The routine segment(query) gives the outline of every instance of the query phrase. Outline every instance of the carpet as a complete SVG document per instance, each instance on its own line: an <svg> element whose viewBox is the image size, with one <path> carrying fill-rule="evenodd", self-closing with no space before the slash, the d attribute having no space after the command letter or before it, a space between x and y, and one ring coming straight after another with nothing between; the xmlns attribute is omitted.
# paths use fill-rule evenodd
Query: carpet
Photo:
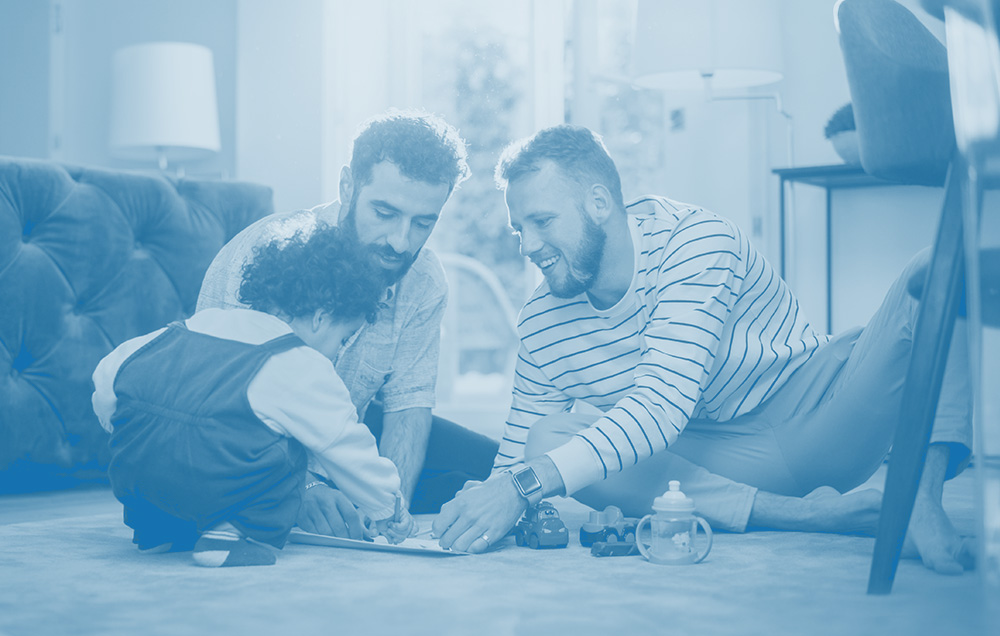
<svg viewBox="0 0 1000 636"><path fill-rule="evenodd" d="M891 596L871 597L864 594L874 540L866 537L782 532L718 533L711 553L703 563L690 566L656 566L637 557L595 558L578 543L578 530L590 509L569 499L554 500L570 532L569 548L537 551L516 546L510 536L487 554L447 559L289 544L272 567L209 570L191 565L190 554L139 555L111 501L91 515L81 506L62 519L35 513L36 520L0 525L0 635L210 634L509 635L673 634L690 635L997 634L983 608L1000 605L994 597L987 605L978 577L973 573L951 578L934 574L915 561L902 561ZM973 534L972 500L974 480L968 472L946 486L946 504L962 533ZM0 524L4 506L17 506L18 499L0 497Z"/></svg>

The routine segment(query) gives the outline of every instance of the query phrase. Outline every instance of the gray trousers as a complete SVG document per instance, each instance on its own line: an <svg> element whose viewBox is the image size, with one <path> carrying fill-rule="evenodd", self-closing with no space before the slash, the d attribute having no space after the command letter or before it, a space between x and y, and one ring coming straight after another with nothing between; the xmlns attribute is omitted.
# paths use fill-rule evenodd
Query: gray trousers
<svg viewBox="0 0 1000 636"><path fill-rule="evenodd" d="M781 495L800 497L823 485L845 492L865 482L882 463L891 445L900 410L903 386L909 362L919 303L907 293L907 280L928 261L929 251L924 251L911 261L865 329L856 328L836 336L799 369L769 399L750 412L728 421L691 420L671 448L573 494L574 498L599 510L613 503L631 517L650 513L652 500L667 490L668 480L680 480L682 490L695 501L698 510L715 528L740 532L746 530L757 489ZM966 466L972 444L972 407L966 322L960 319L956 324L931 440L951 445L949 479ZM599 418L589 414L565 413L545 417L532 425L524 454L529 459L559 446Z"/></svg>

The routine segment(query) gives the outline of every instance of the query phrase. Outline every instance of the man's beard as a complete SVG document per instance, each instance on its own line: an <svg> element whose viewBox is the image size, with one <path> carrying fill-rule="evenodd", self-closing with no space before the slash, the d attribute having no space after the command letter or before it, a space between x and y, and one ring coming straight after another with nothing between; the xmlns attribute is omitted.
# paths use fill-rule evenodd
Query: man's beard
<svg viewBox="0 0 1000 636"><path fill-rule="evenodd" d="M416 250L412 255L398 253L389 245L380 246L373 244L366 244L362 243L357 231L356 219L357 193L355 193L349 205L348 211L340 225L346 237L360 247L367 256L370 262L375 268L383 273L385 283L390 286L396 284L409 271L419 254L420 250ZM390 259L401 258L399 265L392 269L386 269L379 256L383 256Z"/></svg>
<svg viewBox="0 0 1000 636"><path fill-rule="evenodd" d="M606 240L606 233L581 210L581 216L584 224L583 231L583 236L572 257L564 252L563 256L568 270L566 276L561 280L548 279L550 289L552 294L559 298L571 298L588 291L594 283L599 272Z"/></svg>

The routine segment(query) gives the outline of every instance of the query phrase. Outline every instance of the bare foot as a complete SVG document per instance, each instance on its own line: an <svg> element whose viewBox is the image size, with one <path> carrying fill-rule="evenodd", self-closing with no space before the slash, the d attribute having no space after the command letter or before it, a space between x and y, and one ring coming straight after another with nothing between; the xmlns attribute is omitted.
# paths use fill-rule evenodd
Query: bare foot
<svg viewBox="0 0 1000 636"><path fill-rule="evenodd" d="M834 488L829 486L820 486L803 497L805 499L820 499L828 497L840 496L841 493Z"/></svg>
<svg viewBox="0 0 1000 636"><path fill-rule="evenodd" d="M914 505L902 552L902 558L920 558L925 566L939 573L954 575L962 574L964 570L973 568L975 564L975 552L972 540L959 535L940 504L929 497L918 496Z"/></svg>
<svg viewBox="0 0 1000 636"><path fill-rule="evenodd" d="M875 489L868 489L842 494L830 486L823 486L809 493L804 498L812 503L814 526L813 531L874 536L877 530L882 498L882 493Z"/></svg>
<svg viewBox="0 0 1000 636"><path fill-rule="evenodd" d="M871 489L842 494L833 488L823 486L800 498L777 495L761 491L757 491L748 526L755 528L763 528L798 531L874 535L876 531L881 504L881 492Z"/></svg>

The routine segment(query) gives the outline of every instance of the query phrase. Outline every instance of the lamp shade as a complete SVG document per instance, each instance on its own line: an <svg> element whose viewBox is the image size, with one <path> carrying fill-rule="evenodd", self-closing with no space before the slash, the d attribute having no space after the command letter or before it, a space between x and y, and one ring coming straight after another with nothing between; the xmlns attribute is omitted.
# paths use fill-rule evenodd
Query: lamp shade
<svg viewBox="0 0 1000 636"><path fill-rule="evenodd" d="M219 126L212 52L206 47L190 43L158 42L124 47L115 52L113 59L113 90L110 132L110 146L114 155L129 159L160 159L162 166L165 159L188 160L204 158L220 150Z"/></svg>
<svg viewBox="0 0 1000 636"><path fill-rule="evenodd" d="M713 88L726 89L768 84L782 79L780 24L778 0L639 0L632 62L633 80L637 85L652 88L687 90L703 88L707 82Z"/></svg>

